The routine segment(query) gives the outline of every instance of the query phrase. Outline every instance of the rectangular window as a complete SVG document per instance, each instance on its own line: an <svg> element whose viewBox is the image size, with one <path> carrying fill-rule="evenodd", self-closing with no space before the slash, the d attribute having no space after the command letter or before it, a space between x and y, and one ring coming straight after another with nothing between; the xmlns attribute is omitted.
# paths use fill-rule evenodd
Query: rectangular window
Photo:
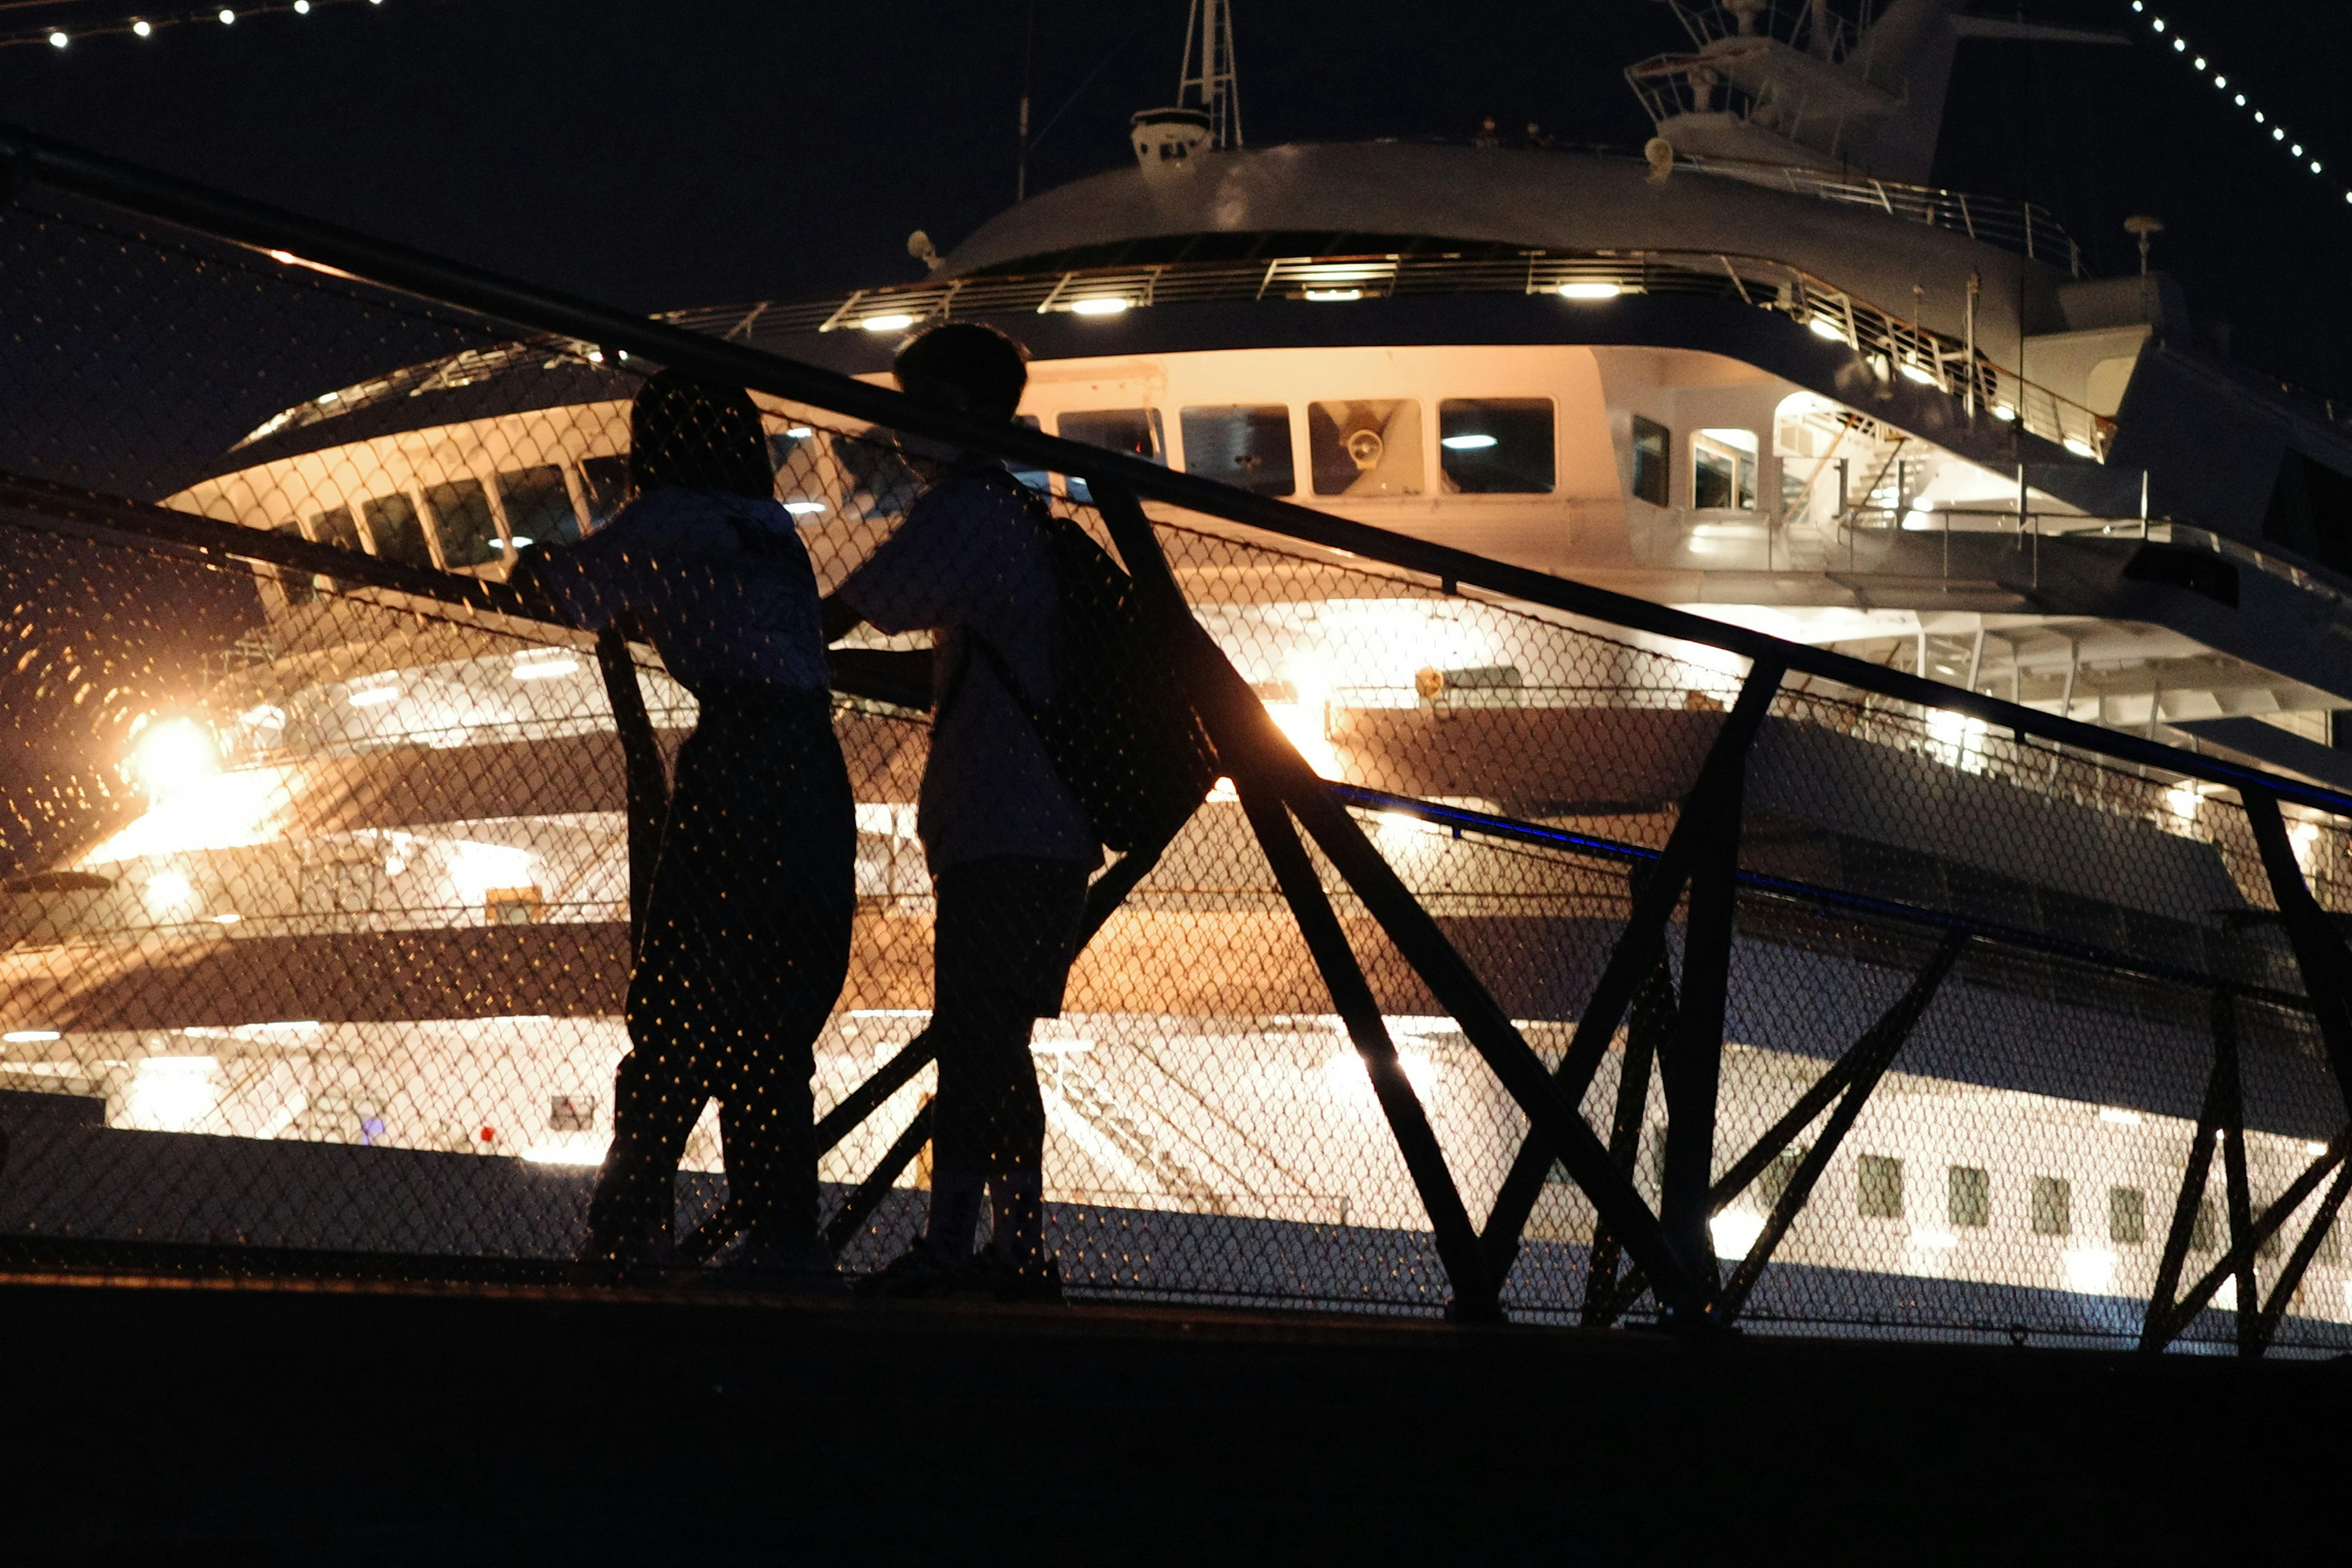
<svg viewBox="0 0 2352 1568"><path fill-rule="evenodd" d="M1756 434L1740 428L1701 429L1694 434L1692 504L1695 509L1751 510L1755 509L1758 455Z"/></svg>
<svg viewBox="0 0 2352 1568"><path fill-rule="evenodd" d="M313 574L290 568L278 568L275 574L289 607L316 602L320 595L318 580ZM299 541L304 539L300 523L290 521L275 526L272 531Z"/></svg>
<svg viewBox="0 0 2352 1568"><path fill-rule="evenodd" d="M1767 1212L1776 1207L1793 1182L1800 1167L1810 1151L1805 1145L1793 1145L1773 1158L1759 1175L1756 1187L1759 1200Z"/></svg>
<svg viewBox="0 0 2352 1568"><path fill-rule="evenodd" d="M413 500L406 493L399 492L362 501L361 510L373 554L402 563L429 569L435 565L420 517Z"/></svg>
<svg viewBox="0 0 2352 1568"><path fill-rule="evenodd" d="M2071 1184L2066 1179L2049 1176L2036 1176L2031 1185L2031 1226L2035 1234L2059 1236L2071 1235Z"/></svg>
<svg viewBox="0 0 2352 1568"><path fill-rule="evenodd" d="M625 502L628 482L627 460L624 456L590 457L580 463L583 494L588 509L591 531L610 520Z"/></svg>
<svg viewBox="0 0 2352 1568"><path fill-rule="evenodd" d="M1421 494L1425 488L1419 404L1410 398L1309 403L1308 437L1312 484L1315 494L1363 497Z"/></svg>
<svg viewBox="0 0 2352 1568"><path fill-rule="evenodd" d="M311 516L308 521L308 533L312 542L354 552L364 552L357 526L348 508L340 507Z"/></svg>
<svg viewBox="0 0 2352 1568"><path fill-rule="evenodd" d="M1462 493L1548 493L1555 488L1554 404L1548 398L1448 399L1439 402L1439 463L1448 491Z"/></svg>
<svg viewBox="0 0 2352 1568"><path fill-rule="evenodd" d="M1655 506L1669 505L1671 433L1667 426L1635 414L1632 419L1633 492L1634 497Z"/></svg>
<svg viewBox="0 0 2352 1568"><path fill-rule="evenodd" d="M1286 496L1296 492L1289 414L1285 405L1187 406L1179 411L1186 471L1261 495Z"/></svg>
<svg viewBox="0 0 2352 1568"><path fill-rule="evenodd" d="M499 497L514 547L519 550L534 543L544 546L575 542L582 537L578 520L562 468L550 465L503 472L497 476Z"/></svg>
<svg viewBox="0 0 2352 1568"><path fill-rule="evenodd" d="M1161 417L1156 409L1130 408L1063 413L1057 419L1058 435L1063 438L1136 457L1164 466L1166 461ZM1092 499L1083 479L1073 478L1066 479L1066 491L1073 500L1087 502Z"/></svg>
<svg viewBox="0 0 2352 1568"><path fill-rule="evenodd" d="M1988 1171L1980 1167L1953 1166L1948 1169L1948 1223L1955 1228L1984 1228L1990 1224L1990 1179Z"/></svg>
<svg viewBox="0 0 2352 1568"><path fill-rule="evenodd" d="M1858 1160L1857 1213L1864 1217L1899 1219L1904 1215L1903 1167L1900 1158L1863 1153Z"/></svg>
<svg viewBox="0 0 2352 1568"><path fill-rule="evenodd" d="M2120 1245L2141 1245L2145 1239L2145 1194L2140 1188L2117 1186L2109 1188L2109 1235L2111 1242Z"/></svg>
<svg viewBox="0 0 2352 1568"><path fill-rule="evenodd" d="M446 564L452 568L467 567L501 561L504 556L504 546L487 491L479 480L469 478L427 486L425 494Z"/></svg>

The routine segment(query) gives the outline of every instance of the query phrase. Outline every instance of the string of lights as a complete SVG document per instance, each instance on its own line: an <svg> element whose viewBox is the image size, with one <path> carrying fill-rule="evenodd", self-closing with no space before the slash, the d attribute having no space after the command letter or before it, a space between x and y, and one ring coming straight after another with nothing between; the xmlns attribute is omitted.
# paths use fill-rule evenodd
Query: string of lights
<svg viewBox="0 0 2352 1568"><path fill-rule="evenodd" d="M2250 110L2254 124L2268 130L2271 141L2285 149L2294 159L2305 164L2311 175L2325 177L2324 163L2300 142L2292 140L2285 127L2262 109L2252 106L2244 90L2231 91L2230 79L2204 55L2197 51L2183 36L2162 16L2148 13L2147 0L2132 0L2131 8L2135 14L2147 15L2153 32L2169 40L2172 53L2184 57L2200 77L2209 79L2215 90L2231 94L2235 107ZM2352 205L2352 188L2345 191L2345 201Z"/></svg>
<svg viewBox="0 0 2352 1568"><path fill-rule="evenodd" d="M62 22L0 35L0 47L42 45L61 51L89 39L115 36L146 39L169 27L196 25L232 26L255 17L272 15L306 16L331 5L381 5L384 0L282 0L278 3L205 6L182 12L134 15L90 26L68 26Z"/></svg>

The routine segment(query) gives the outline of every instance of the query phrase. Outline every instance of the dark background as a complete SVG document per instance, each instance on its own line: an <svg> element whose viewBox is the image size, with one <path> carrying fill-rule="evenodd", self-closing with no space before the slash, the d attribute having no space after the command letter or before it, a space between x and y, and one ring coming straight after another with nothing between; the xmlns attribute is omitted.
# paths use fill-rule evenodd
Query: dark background
<svg viewBox="0 0 2352 1568"><path fill-rule="evenodd" d="M1087 83L1035 150L1032 190L1123 163L1127 114L1172 99L1185 0L808 4L782 0L389 0L124 37L0 49L0 118L555 286L647 310L918 277L902 246L919 226L946 248L1013 198L1025 29L1033 14L1034 121L1041 126ZM2025 16L2123 32L2128 48L1968 42L1955 76L1936 183L2048 204L2108 273L2136 265L2120 220L2137 211L2165 219L2158 260L2179 273L2200 314L2231 323L2240 358L2330 392L2351 392L2352 316L2339 295L2352 220L2352 125L2342 68L2352 56L2352 7L2182 0L2156 7L2332 168L2314 178L2158 41L2124 0L2033 0ZM1464 135L1490 111L1508 126L1537 120L1563 142L1638 148L1649 131L1622 68L1684 43L1668 6L1644 0L1433 5L1421 0L1242 0L1236 29L1247 140ZM73 0L0 13L6 28L120 20L132 0Z"/></svg>
<svg viewBox="0 0 2352 1568"><path fill-rule="evenodd" d="M1024 57L1034 81L1033 191L1126 163L1128 114L1173 99L1185 0L799 4L784 0L389 0L120 36L0 49L0 120L565 289L645 310L919 278L904 243L919 226L946 249L1013 199ZM2241 360L2338 396L2351 394L2352 312L2342 299L2352 219L2352 121L2341 67L2352 55L2352 7L2170 3L2158 9L2330 168L2314 178L2117 0L2036 0L2030 17L2121 32L2126 47L1974 42L1960 47L1935 181L2050 206L2108 275L2137 266L2122 218L2150 212L2168 224L2157 249L2206 321L2228 324ZM440 352L431 322L334 314L336 335L304 330L283 277L242 296L197 276L131 277L123 253L78 265L68 247L44 265L0 252L14 321L0 321L0 374L17 360L100 407L17 407L6 435L19 446L44 426L45 469L131 493L160 493L105 468L176 441L202 459L267 408ZM1465 136L1489 112L1508 129L1537 121L1562 144L1638 149L1651 128L1622 76L1626 64L1685 44L1669 7L1644 0L1502 5L1242 0L1236 39L1247 141ZM197 651L222 647L255 607L238 584L37 542L13 529L0 534L0 872L48 858L136 803L112 770L137 717L191 700L203 687ZM0 30L120 23L134 0L0 6ZM245 342L232 363L122 336L125 306L148 331ZM139 400L171 414L126 438ZM209 396L233 373L238 399Z"/></svg>

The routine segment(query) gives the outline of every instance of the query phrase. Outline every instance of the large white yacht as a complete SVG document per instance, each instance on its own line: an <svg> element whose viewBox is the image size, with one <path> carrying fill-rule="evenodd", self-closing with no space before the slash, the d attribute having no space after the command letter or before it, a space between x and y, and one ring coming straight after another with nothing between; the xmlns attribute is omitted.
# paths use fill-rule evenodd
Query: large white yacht
<svg viewBox="0 0 2352 1568"><path fill-rule="evenodd" d="M2213 352L2163 272L2094 279L2051 214L1925 184L1953 53L1971 34L2032 32L1921 0L1860 13L1675 4L1693 46L1628 71L1657 132L1641 156L1474 142L1242 143L1224 6L1206 5L1185 103L1136 116L1132 163L1021 202L898 283L679 313L681 323L877 381L905 332L947 318L999 324L1034 354L1024 418L1045 430L1390 530L1864 658L2045 711L2352 786L2332 716L2352 703L2352 436L2330 409ZM0 1081L102 1100L102 1121L0 1198L9 1227L310 1246L560 1254L604 1133L626 956L627 853L610 710L586 642L431 618L400 599L283 573L259 583L264 624L198 712L159 715L140 743L152 805L8 900ZM1426 1305L1439 1288L1422 1242L1333 1243L1427 1223L1312 968L1246 855L1237 807L1213 801L1171 859L1192 881L1142 893L1081 965L1068 1017L1040 1031L1067 1266L1100 1286ZM2148 1284L2203 1082L2205 1022L2129 982L2067 986L1988 962L1956 973L1780 1256L1889 1302L1934 1278L1982 1289L1926 1314L2113 1330ZM1404 586L1342 563L1288 570L1258 559L1197 607L1318 767L1338 780L1655 844L1738 662L1695 645L1611 633L1612 665L1556 616ZM1930 710L1774 721L1763 742L1814 767L1750 789L1755 862L1828 882L2229 970L2227 917L2263 900L2189 779L2048 766L1977 721ZM402 367L275 413L167 505L420 566L497 577L515 549L593 530L623 499L630 370L594 345L548 337ZM820 1060L821 1099L844 1093L920 1026L928 885L910 834L919 725L868 704L842 716L860 788L861 957ZM100 1202L71 1171L138 1131L473 1159L483 1214L394 1221L380 1198L295 1204L270 1184ZM1737 963L1724 1103L1726 1159L1908 981L1879 957L1759 926ZM1513 851L1388 823L1381 840L1418 888L1559 941L1549 981L1504 987L1539 1049L1563 1045L1612 924L1564 873L1533 891ZM830 583L901 515L909 480L893 447L821 411L772 405L779 485ZM1453 1026L1383 981L1414 1077L1466 1188L1491 1193L1519 1123ZM2255 1186L2273 1192L2332 1126L2324 1068L2289 1029L2253 1078ZM1557 1308L1592 1219L1565 1185L1539 1207L1517 1300ZM2352 1321L2352 1277L2330 1237L2295 1310ZM860 1176L909 1113L919 1083L828 1161L829 1177ZM2341 825L2311 813L2296 841L2326 898L2346 858ZM1751 1242L1784 1164L1716 1225L1727 1257ZM299 1179L359 1194L391 1168L336 1156ZM656 726L682 731L692 700L648 669ZM1039 472L1031 482L1083 502L1083 483ZM1615 1058L1590 1102L1604 1126ZM708 1123L688 1164L718 1165Z"/></svg>

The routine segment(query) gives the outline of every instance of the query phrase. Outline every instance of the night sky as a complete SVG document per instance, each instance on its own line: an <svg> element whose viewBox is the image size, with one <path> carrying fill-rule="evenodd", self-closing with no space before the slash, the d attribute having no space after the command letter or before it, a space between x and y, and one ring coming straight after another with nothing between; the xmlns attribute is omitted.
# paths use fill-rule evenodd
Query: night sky
<svg viewBox="0 0 2352 1568"><path fill-rule="evenodd" d="M820 6L772 0L599 4L584 0L388 0L128 36L0 50L0 119L555 287L643 310L734 301L920 277L903 244L919 226L947 248L1013 198L1024 51L1034 80L1034 191L1127 163L1127 115L1173 98L1185 0L1107 5L1056 0ZM2156 254L2246 363L2340 396L2352 396L2346 257L2352 234L2352 116L2340 64L2352 57L2352 8L2167 3L2162 14L2330 168L2314 178L2117 0L2039 0L2033 18L2122 31L2128 47L1966 43L1952 88L1936 182L2051 206L2105 275L2137 265L2121 219L2148 212L2167 223ZM1642 0L1451 6L1363 0L1342 6L1242 0L1237 39L1247 141L1465 136L1487 112L1510 128L1535 120L1561 144L1638 149L1649 130L1622 68L1685 41L1667 6ZM0 565L0 609L11 609L0 679L0 869L41 859L82 834L130 716L189 696L188 647L232 636L244 609L194 581L154 592L16 536ZM0 29L119 21L131 0L0 7ZM386 364L425 357L398 331L385 331ZM192 411L181 434L214 444Z"/></svg>

